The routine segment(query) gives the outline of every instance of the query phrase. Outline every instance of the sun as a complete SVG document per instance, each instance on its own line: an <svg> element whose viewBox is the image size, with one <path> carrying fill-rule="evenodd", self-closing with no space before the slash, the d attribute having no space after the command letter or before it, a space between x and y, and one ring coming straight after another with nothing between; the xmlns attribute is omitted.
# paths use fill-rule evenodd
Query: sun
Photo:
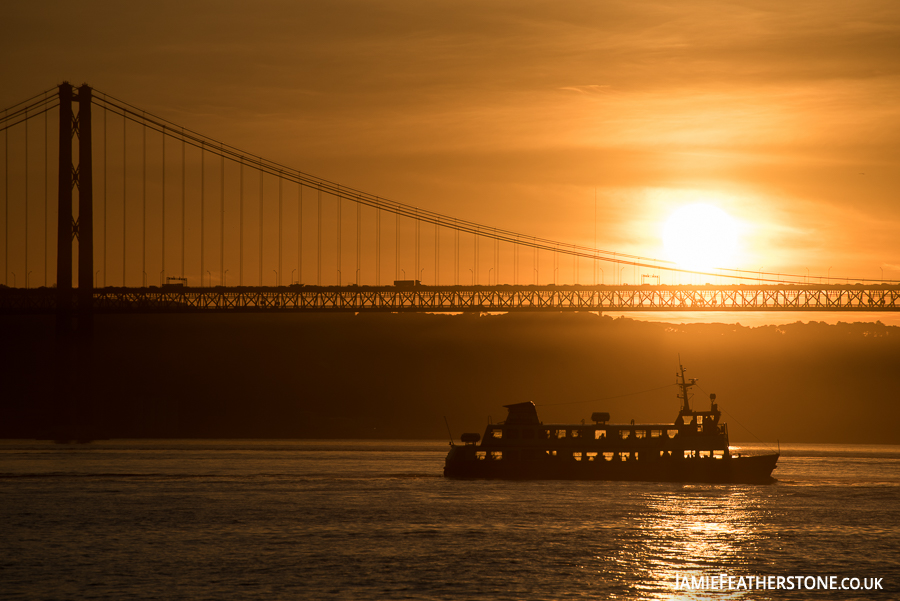
<svg viewBox="0 0 900 601"><path fill-rule="evenodd" d="M737 253L739 229L738 222L727 213L718 207L703 203L696 203L683 206L674 211L664 224L662 237L666 258L677 263L682 268L695 271L707 271L716 268L731 268Z"/></svg>

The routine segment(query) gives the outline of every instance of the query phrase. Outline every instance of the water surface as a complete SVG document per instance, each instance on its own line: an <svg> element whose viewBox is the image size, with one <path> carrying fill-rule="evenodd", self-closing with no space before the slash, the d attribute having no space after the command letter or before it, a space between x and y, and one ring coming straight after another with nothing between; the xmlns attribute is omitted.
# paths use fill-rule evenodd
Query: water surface
<svg viewBox="0 0 900 601"><path fill-rule="evenodd" d="M0 441L0 575L5 599L645 599L897 599L900 592L900 446L782 445L776 484L768 486L546 481L541 482L451 481L440 475L448 443L432 441L110 441L67 446L35 441ZM882 591L676 590L676 577L723 574L734 577L802 576L882 578ZM761 445L738 445L742 452L762 450Z"/></svg>

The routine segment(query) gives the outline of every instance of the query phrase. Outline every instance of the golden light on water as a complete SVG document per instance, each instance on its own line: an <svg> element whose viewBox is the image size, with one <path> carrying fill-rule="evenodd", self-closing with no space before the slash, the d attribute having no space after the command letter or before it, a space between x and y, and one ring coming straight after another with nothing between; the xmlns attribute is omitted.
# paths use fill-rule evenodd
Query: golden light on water
<svg viewBox="0 0 900 601"><path fill-rule="evenodd" d="M646 569L645 585L639 587L643 598L665 599L708 598L714 594L716 599L734 599L747 598L748 590L716 591L699 591L675 590L676 575L714 575L725 560L730 567L730 576L747 576L741 569L750 563L757 548L769 534L761 531L759 527L765 520L766 508L759 503L760 499L740 490L699 485L685 487L681 492L672 494L649 494L646 498L646 511L637 518L637 526L644 535L632 552Z"/></svg>
<svg viewBox="0 0 900 601"><path fill-rule="evenodd" d="M663 226L662 235L664 250L667 259L675 262L681 267L688 270L705 271L717 268L732 268L738 253L740 228L737 220L720 208L706 203L695 203L682 206L670 214Z"/></svg>

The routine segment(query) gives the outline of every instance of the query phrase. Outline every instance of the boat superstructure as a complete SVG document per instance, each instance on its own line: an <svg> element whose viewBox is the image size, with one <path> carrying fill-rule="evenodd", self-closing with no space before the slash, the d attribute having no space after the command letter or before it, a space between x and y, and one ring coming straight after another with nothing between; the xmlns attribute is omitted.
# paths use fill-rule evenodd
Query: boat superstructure
<svg viewBox="0 0 900 601"><path fill-rule="evenodd" d="M608 413L592 413L590 424L543 424L539 419L534 402L525 402L507 405L508 415L504 422L487 425L483 437L475 433L462 434L463 445L451 444L444 471L445 476L461 478L549 479L641 480L650 481L764 483L774 482L772 476L779 454L735 455L730 452L727 424L720 422L721 414L714 394L710 394L710 409L703 412L690 408L690 388L696 385L696 379L686 378L684 366L680 366L676 377L681 408L674 423L612 424Z"/></svg>

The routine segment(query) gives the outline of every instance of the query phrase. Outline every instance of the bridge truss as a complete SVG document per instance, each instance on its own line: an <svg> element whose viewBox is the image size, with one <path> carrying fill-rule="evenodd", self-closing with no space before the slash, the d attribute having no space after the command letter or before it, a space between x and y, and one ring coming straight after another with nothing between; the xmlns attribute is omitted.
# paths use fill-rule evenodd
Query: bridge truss
<svg viewBox="0 0 900 601"><path fill-rule="evenodd" d="M165 289L157 288L107 288L94 290L93 303L95 313L323 312L486 312L635 311L780 311L824 312L833 311L881 312L900 311L900 285L793 286L789 285L751 286L501 286L395 287L344 286L230 287ZM58 294L50 289L17 289L0 292L0 314L55 313Z"/></svg>

